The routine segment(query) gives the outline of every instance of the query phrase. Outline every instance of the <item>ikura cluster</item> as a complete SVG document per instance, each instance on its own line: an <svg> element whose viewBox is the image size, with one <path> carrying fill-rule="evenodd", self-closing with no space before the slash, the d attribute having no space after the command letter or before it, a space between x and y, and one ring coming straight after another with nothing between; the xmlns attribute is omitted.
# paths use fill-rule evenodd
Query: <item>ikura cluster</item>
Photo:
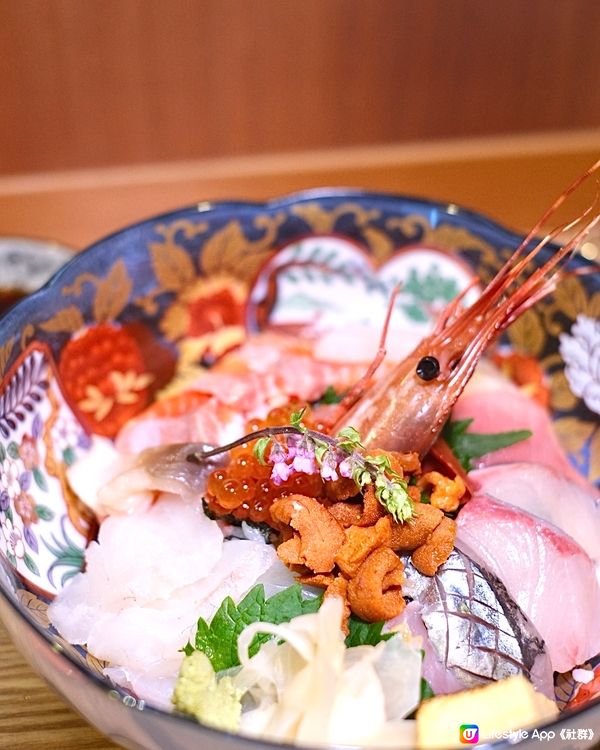
<svg viewBox="0 0 600 750"><path fill-rule="evenodd" d="M296 493L316 497L324 495L324 483L320 475L292 472L285 480L279 483L272 478L273 465L261 462L254 450L255 440L232 449L230 461L226 467L214 471L208 479L206 502L210 511L218 516L230 515L239 520L247 520L257 523L270 523L270 507L277 498ZM247 424L248 434L269 427L278 427L289 425L293 413L298 410L300 404L292 403L287 406L274 409L270 412L265 420L253 420ZM323 431L323 425L312 420L309 408L303 412L304 422L316 430Z"/></svg>

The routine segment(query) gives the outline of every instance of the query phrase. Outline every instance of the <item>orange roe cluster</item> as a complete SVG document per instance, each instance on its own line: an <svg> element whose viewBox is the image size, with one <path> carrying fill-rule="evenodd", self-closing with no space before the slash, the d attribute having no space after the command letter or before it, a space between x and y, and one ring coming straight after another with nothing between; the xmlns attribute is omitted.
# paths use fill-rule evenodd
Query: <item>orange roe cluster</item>
<svg viewBox="0 0 600 750"><path fill-rule="evenodd" d="M271 523L270 507L277 498L293 494L300 494L312 497L319 497L325 494L323 481L318 473L313 475L293 472L285 483L275 485L270 478L273 464L262 465L253 452L255 441L240 445L232 450L230 463L225 467L215 470L209 477L205 499L209 510L217 516L232 516L239 520L247 520L257 523ZM292 402L288 405L271 410L265 420L253 420L247 423L246 428L248 433L270 427L290 425L291 414L305 406L297 402ZM303 423L310 429L326 432L325 426L311 419L310 410L307 406L303 416ZM265 455L268 459L269 449Z"/></svg>

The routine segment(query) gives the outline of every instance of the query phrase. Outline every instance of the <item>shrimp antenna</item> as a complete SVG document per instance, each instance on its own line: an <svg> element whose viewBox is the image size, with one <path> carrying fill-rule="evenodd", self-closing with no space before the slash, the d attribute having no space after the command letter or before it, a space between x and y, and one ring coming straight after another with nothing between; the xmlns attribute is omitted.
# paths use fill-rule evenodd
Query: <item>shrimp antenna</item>
<svg viewBox="0 0 600 750"><path fill-rule="evenodd" d="M503 275L503 283L490 293L488 287L478 302L485 296L485 304L481 318L484 323L462 355L460 372L453 376L456 380L464 378L464 373L472 371L486 346L503 331L524 312L555 289L564 270L559 265L563 259L571 256L581 242L600 221L598 210L599 199L598 194L592 205L587 208L581 216L564 226L568 229L572 229L584 221L585 223L570 240L537 269L510 295L487 315L494 300L499 298L521 273L525 265L560 232L564 231L564 227L554 230L546 237L524 258L509 269L509 274L505 273L506 266L498 273ZM458 319L457 324L464 324L464 320ZM466 312L471 313L476 304ZM586 221L591 213L593 217ZM594 167L600 166L600 161ZM588 170L587 176L592 173Z"/></svg>
<svg viewBox="0 0 600 750"><path fill-rule="evenodd" d="M498 275L508 273L513 262L523 253L525 249L539 234L542 227L546 225L551 216L561 207L569 196L585 181L600 168L600 158L594 163L587 170L576 178L551 205L534 225L520 244L507 265L502 269Z"/></svg>
<svg viewBox="0 0 600 750"><path fill-rule="evenodd" d="M468 293L478 285L480 281L478 277L474 276L467 284L451 301L445 308L439 316L432 334L437 334L446 328L450 321L454 319L459 312L460 305L464 300Z"/></svg>

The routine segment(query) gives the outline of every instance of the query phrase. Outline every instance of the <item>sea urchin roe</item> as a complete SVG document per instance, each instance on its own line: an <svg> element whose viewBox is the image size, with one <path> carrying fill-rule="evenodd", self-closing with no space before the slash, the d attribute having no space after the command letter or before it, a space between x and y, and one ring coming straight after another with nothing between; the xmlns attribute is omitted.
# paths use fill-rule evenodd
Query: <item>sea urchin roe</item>
<svg viewBox="0 0 600 750"><path fill-rule="evenodd" d="M411 522L406 524L393 523L391 527L391 538L389 546L395 551L401 553L412 552L411 559L416 568L424 575L432 576L436 573L439 566L447 560L453 549L456 532L456 523L451 519L446 517L441 510L429 504L417 503L415 507L415 514Z"/></svg>
<svg viewBox="0 0 600 750"><path fill-rule="evenodd" d="M434 505L417 502L424 484L445 493L443 500L452 500L464 492L464 484L430 471L419 479L420 463L417 454L374 451L365 457L360 451L360 436L350 427L336 439L314 432L303 422L310 419L309 409L298 410L296 403L272 411L266 422L257 420L248 424L248 431L255 432L272 427L299 427L294 441L287 442L281 434L239 444L231 450L229 464L213 472L209 478L206 499L210 510L217 515L231 515L239 519L266 523L281 534L277 555L286 565L309 576L327 574L348 580L348 603L354 612L366 620L385 607L397 615L404 605L401 590L403 575L402 566L391 565L397 550L412 552L414 565L425 575L433 575L452 550L456 526ZM382 577L377 600L369 610L361 590L366 582L371 585L380 572ZM410 522L387 502L396 489L410 505ZM325 476L323 459L314 460L318 450L330 451L338 471ZM309 455L308 440L314 441L314 454ZM416 485L409 488L407 474ZM280 464L285 464L284 470L275 471ZM345 462L351 466L341 471ZM312 462L307 469L303 462ZM361 502L355 496L362 495Z"/></svg>
<svg viewBox="0 0 600 750"><path fill-rule="evenodd" d="M335 558L335 562L344 575L350 578L356 575L359 567L373 550L381 546L389 546L391 535L391 518L387 516L379 519L375 525L368 527L353 526L345 530L346 539Z"/></svg>
<svg viewBox="0 0 600 750"><path fill-rule="evenodd" d="M457 475L454 479L444 476L436 471L431 471L422 475L417 482L417 487L421 490L431 487L430 503L435 507L445 512L454 512L459 508L460 502L466 491L466 487L464 482L461 477Z"/></svg>
<svg viewBox="0 0 600 750"><path fill-rule="evenodd" d="M271 506L271 515L274 521L290 526L298 533L278 547L278 554L281 559L292 564L303 564L316 573L327 573L334 569L336 555L344 543L346 537L343 529L324 506L317 499L296 494L279 500Z"/></svg>
<svg viewBox="0 0 600 750"><path fill-rule="evenodd" d="M401 586L403 579L403 565L398 556L388 547L382 546L372 551L360 566L356 575L348 584L348 601L353 612L362 619L368 622L373 622L391 619L401 613L405 606L405 601L402 595Z"/></svg>
<svg viewBox="0 0 600 750"><path fill-rule="evenodd" d="M444 516L442 511L429 504L420 503L415 506L415 513L411 523L403 524L393 523L391 529L391 540L389 546L395 551L404 553L413 551L425 543L430 535L441 522Z"/></svg>
<svg viewBox="0 0 600 750"><path fill-rule="evenodd" d="M425 543L412 553L412 561L416 569L424 575L433 576L441 565L446 561L452 552L456 535L456 523L454 520L444 516L439 524L432 532Z"/></svg>

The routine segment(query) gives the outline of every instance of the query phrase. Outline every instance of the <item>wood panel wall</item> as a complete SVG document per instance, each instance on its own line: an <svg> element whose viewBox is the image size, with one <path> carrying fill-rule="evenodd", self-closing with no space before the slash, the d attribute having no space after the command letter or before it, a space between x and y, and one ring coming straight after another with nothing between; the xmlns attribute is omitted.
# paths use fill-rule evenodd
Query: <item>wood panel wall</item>
<svg viewBox="0 0 600 750"><path fill-rule="evenodd" d="M0 174L86 167L465 136L600 126L600 44L600 2L596 0L0 0Z"/></svg>

